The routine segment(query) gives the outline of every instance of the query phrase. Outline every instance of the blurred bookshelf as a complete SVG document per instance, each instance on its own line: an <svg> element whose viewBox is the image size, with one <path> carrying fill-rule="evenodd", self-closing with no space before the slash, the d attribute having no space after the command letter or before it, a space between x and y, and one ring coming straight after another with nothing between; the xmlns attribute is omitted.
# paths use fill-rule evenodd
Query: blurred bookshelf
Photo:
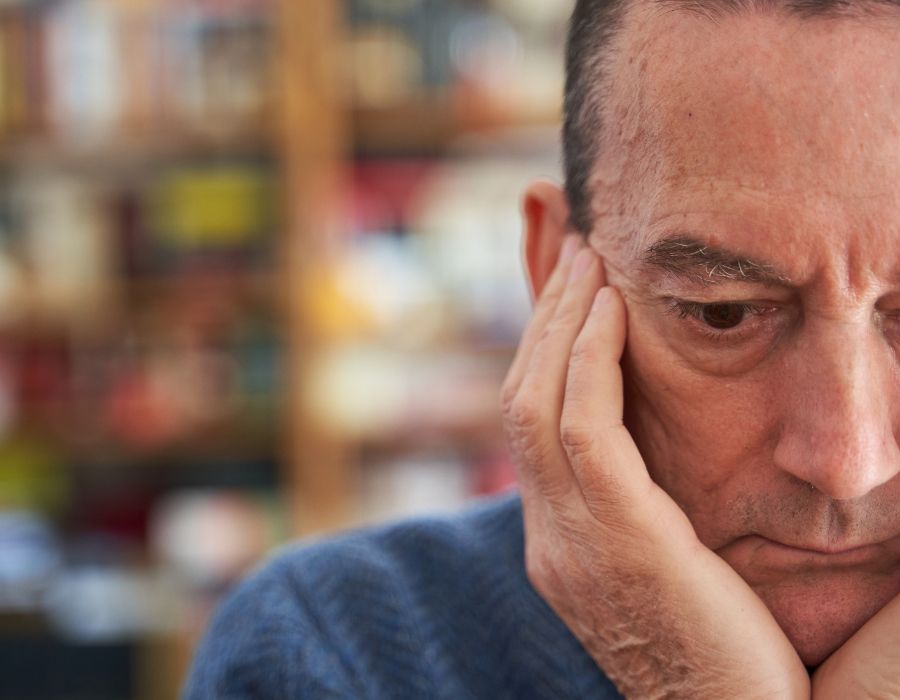
<svg viewBox="0 0 900 700"><path fill-rule="evenodd" d="M569 4L508 0L14 0L0 3L0 671L5 679L0 698L175 698L196 640L220 596L275 547L292 537L327 532L426 510L455 508L471 496L503 490L513 479L497 416L497 393L530 307L520 267L518 196L533 176L557 176L562 37Z"/></svg>
<svg viewBox="0 0 900 700"><path fill-rule="evenodd" d="M316 532L408 513L455 507L474 494L489 493L513 483L513 469L505 453L497 408L499 388L531 306L520 266L519 196L535 176L559 177L558 143L562 86L562 44L570 3L549 4L522 0L351 0L332 7L331 30L316 29L306 45L330 36L317 54L332 57L331 71L306 96L310 102L329 94L332 122L340 126L330 142L338 160L330 176L336 183L319 218L307 219L307 229L322 232L314 266L299 277L296 317L305 334L296 414L304 417L300 441L315 449L296 448L294 513L307 514L301 529Z"/></svg>

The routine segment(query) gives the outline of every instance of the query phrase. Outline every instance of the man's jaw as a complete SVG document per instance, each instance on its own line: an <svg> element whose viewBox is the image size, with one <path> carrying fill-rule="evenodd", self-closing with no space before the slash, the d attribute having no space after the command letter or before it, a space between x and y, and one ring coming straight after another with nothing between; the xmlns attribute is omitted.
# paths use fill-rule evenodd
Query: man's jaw
<svg viewBox="0 0 900 700"><path fill-rule="evenodd" d="M755 591L767 606L808 667L818 666L893 598L900 594L900 564L894 540L856 546L808 544L798 547L755 535L740 538L718 552Z"/></svg>

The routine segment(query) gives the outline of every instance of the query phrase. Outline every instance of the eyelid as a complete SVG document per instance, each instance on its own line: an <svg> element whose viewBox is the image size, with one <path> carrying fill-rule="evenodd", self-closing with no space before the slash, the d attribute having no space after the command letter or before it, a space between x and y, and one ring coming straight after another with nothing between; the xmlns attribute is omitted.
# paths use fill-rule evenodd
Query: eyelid
<svg viewBox="0 0 900 700"><path fill-rule="evenodd" d="M676 314L680 319L692 319L687 322L692 324L695 331L701 334L710 340L716 341L733 340L737 341L748 332L752 332L752 328L746 319L733 328L723 329L717 329L702 322L701 314L704 308L710 306L737 306L751 317L761 316L776 309L776 305L756 303L748 301L723 301L701 302L671 297L666 298L668 312Z"/></svg>
<svg viewBox="0 0 900 700"><path fill-rule="evenodd" d="M714 280L708 283L690 283L681 279L665 278L652 283L649 287L653 294L660 298L690 300L699 303L743 303L744 299L761 298L778 303L789 303L795 296L791 289L776 285L738 280Z"/></svg>
<svg viewBox="0 0 900 700"><path fill-rule="evenodd" d="M701 311L711 306L734 306L739 308L743 312L755 315L766 311L769 307L763 307L757 304L741 301L730 301L698 302L687 300L674 298L669 300L673 310L683 318L690 316L699 319Z"/></svg>

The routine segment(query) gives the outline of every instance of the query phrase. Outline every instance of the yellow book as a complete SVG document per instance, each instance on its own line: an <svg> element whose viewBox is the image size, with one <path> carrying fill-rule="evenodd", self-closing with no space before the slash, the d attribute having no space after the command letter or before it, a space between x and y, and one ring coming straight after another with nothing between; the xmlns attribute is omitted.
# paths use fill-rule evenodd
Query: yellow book
<svg viewBox="0 0 900 700"><path fill-rule="evenodd" d="M273 198L269 178L256 168L229 167L185 169L163 179L152 198L151 215L158 234L171 245L181 248L239 247L252 242L271 228L273 212Z"/></svg>

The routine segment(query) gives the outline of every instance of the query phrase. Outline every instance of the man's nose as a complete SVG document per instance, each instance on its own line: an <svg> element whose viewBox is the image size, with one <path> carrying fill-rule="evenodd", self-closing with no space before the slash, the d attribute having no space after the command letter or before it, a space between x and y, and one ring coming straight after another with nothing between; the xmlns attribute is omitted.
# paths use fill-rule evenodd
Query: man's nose
<svg viewBox="0 0 900 700"><path fill-rule="evenodd" d="M786 411L774 457L776 465L834 499L852 499L861 497L893 478L900 470L900 456L894 436L891 406L895 382L900 381L900 370L893 350L875 324L819 320L802 329L785 368L786 375L778 392Z"/></svg>

